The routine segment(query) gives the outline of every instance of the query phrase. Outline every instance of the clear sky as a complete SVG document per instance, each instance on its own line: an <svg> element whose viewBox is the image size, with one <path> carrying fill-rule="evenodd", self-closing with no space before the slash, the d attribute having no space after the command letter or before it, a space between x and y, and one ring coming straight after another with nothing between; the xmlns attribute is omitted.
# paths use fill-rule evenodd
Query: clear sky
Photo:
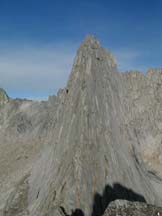
<svg viewBox="0 0 162 216"><path fill-rule="evenodd" d="M58 88L64 87L71 69L72 62L79 44L87 34L91 34L98 38L105 47L109 48L116 57L118 61L118 66L121 71L136 69L145 72L148 67L162 67L162 0L67 0L0 0L0 87L3 87L11 97L26 97L38 99L45 98L49 95L57 93Z"/></svg>

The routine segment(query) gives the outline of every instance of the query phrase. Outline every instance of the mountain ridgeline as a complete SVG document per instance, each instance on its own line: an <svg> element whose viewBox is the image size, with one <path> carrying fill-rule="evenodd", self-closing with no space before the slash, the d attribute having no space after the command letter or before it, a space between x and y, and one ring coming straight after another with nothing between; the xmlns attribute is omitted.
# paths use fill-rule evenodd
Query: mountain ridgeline
<svg viewBox="0 0 162 216"><path fill-rule="evenodd" d="M77 52L69 79L66 87L58 92L57 96L50 96L48 101L39 102L9 98L4 91L0 91L0 101L3 105L0 110L0 215L5 216L68 216L101 216L106 211L106 216L111 215L111 210L106 209L114 200L125 200L132 202L145 202L152 205L141 204L145 209L149 209L151 205L162 206L162 136L162 69L149 69L146 74L134 71L119 73L114 56L107 50L103 48L95 38L88 36L83 42ZM133 204L128 205L132 209Z"/></svg>

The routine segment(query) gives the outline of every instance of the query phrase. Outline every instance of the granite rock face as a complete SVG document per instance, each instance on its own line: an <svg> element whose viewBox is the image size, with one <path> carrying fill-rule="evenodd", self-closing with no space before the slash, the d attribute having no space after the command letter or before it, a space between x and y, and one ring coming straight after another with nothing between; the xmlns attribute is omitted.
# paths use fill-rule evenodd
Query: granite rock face
<svg viewBox="0 0 162 216"><path fill-rule="evenodd" d="M162 154L161 136L162 124L161 106L162 100L162 70L151 70L145 75L135 71L120 74L118 71L115 59L109 51L103 48L97 40L89 35L83 42L78 50L66 88L59 91L57 96L49 97L48 101L42 102L11 100L0 110L0 117L1 127L0 132L1 159L0 173L6 173L0 176L1 183L0 204L3 216L17 215L44 216L60 215L91 216L101 216L109 204L116 199L145 202L160 206L162 205L162 176L160 167Z"/></svg>

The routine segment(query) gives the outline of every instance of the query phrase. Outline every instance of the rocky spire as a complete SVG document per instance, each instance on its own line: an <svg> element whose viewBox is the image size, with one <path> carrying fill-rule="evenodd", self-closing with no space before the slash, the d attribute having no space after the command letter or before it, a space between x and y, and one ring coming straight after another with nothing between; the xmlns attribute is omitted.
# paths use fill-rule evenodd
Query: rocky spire
<svg viewBox="0 0 162 216"><path fill-rule="evenodd" d="M92 36L88 35L81 44L77 52L77 54L74 60L74 64L73 65L72 70L67 86L68 89L70 89L72 85L75 85L75 82L78 80L85 82L85 78L87 81L90 77L94 77L99 76L101 80L104 76L111 76L111 73L116 73L117 70L116 61L112 54L106 49L102 47L99 41ZM99 74L96 68L102 65L103 69L107 68L108 70L107 71L100 69Z"/></svg>
<svg viewBox="0 0 162 216"><path fill-rule="evenodd" d="M131 136L129 131L122 130L122 126L127 119L123 116L122 97L121 92L123 91L122 82L118 73L114 59L110 53L101 47L100 43L92 37L88 36L81 45L77 53L64 98L64 101L58 112L58 121L48 140L49 146L47 146L40 159L33 169L30 180L29 195L29 204L34 206L31 213L34 216L46 214L47 210L53 206L60 206L69 214L76 209L81 209L87 216L92 213L94 200L98 193L102 193L106 185L111 185L117 182L126 187L133 188L138 193L142 193L148 202L153 203L155 198L152 187L147 178L138 166L138 160L134 157L135 151L131 150L134 140L130 143L128 137ZM95 212L102 211L101 205Z"/></svg>

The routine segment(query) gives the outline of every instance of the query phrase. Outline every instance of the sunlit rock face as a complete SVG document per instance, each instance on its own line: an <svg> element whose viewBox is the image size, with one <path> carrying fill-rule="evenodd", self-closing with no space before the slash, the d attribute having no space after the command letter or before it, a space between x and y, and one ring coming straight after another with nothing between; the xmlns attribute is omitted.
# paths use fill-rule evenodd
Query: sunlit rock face
<svg viewBox="0 0 162 216"><path fill-rule="evenodd" d="M161 70L155 71L150 71L145 75L138 72L128 72L123 74L119 73L117 67L115 59L111 53L102 47L98 41L89 35L83 42L78 50L66 88L59 91L57 96L49 97L49 101L33 104L36 102L23 102L19 107L16 119L25 119L22 131L25 129L25 141L21 135L24 147L26 153L26 146L32 144L32 159L30 159L31 153L29 153L29 164L28 169L24 167L24 173L20 178L16 180L16 186L12 189L12 193L8 192L7 201L3 203L2 213L6 216L14 215L47 216L57 215L99 216L103 213L110 201L118 199L126 199L132 201L139 201L157 205L161 205L162 201L162 193L161 188L162 184L160 170L159 161L162 154L161 150L160 133L162 121L160 116L161 92ZM11 131L19 124L14 121L14 126L8 127ZM29 139L30 133L38 142L34 142ZM11 140L15 140L14 133ZM38 137L42 137L40 143ZM8 143L11 142L9 137ZM8 125L11 125L10 120Z"/></svg>

